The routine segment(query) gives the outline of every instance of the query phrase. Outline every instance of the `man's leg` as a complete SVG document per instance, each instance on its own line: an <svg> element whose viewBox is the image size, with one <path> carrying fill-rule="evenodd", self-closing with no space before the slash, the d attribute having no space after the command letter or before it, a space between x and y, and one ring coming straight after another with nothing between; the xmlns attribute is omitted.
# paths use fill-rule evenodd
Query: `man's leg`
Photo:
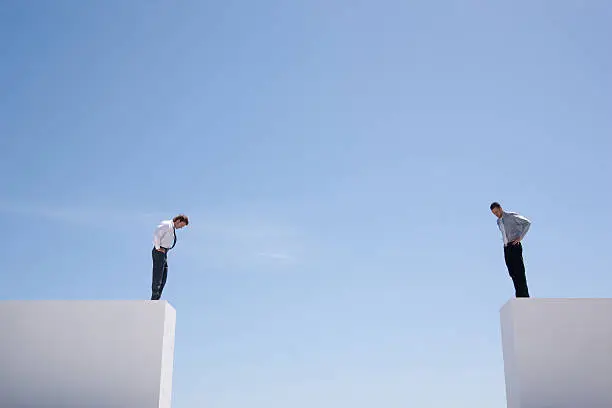
<svg viewBox="0 0 612 408"><path fill-rule="evenodd" d="M158 251L153 247L152 254L153 265L152 278L152 284L151 288L152 292L151 300L157 300L161 297L164 267L166 263L166 258L165 253Z"/></svg>
<svg viewBox="0 0 612 408"><path fill-rule="evenodd" d="M505 263L507 267L508 272L513 282L515 290L516 293L517 291L517 283L515 279L514 271L513 262L510 245L506 246L504 246L504 257Z"/></svg>
<svg viewBox="0 0 612 408"><path fill-rule="evenodd" d="M530 297L528 287L526 276L526 272L523 258L522 253L523 251L522 244L518 243L520 244L515 245L513 251L514 267L517 286L516 297Z"/></svg>
<svg viewBox="0 0 612 408"><path fill-rule="evenodd" d="M161 282L160 293L161 294L166 284L168 270L167 257L165 258L164 264Z"/></svg>
<svg viewBox="0 0 612 408"><path fill-rule="evenodd" d="M522 297L530 297L526 277L526 273L522 253L522 246L520 243L516 245L509 244L505 249L506 262L511 279L512 278L515 289L515 295L517 298Z"/></svg>

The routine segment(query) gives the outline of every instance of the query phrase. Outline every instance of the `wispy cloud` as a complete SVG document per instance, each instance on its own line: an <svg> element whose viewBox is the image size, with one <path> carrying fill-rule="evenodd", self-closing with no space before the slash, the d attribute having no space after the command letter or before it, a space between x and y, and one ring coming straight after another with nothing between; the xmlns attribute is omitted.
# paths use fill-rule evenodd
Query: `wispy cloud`
<svg viewBox="0 0 612 408"><path fill-rule="evenodd" d="M150 212L128 211L115 208L87 206L51 205L34 201L13 202L5 200L0 200L0 213L11 215L18 215L44 219L83 226L97 226L101 227L111 225L115 223L131 223L155 219L155 214Z"/></svg>
<svg viewBox="0 0 612 408"><path fill-rule="evenodd" d="M273 252L259 252L258 251L257 256L265 258L276 259L274 260L290 261L294 259L291 255L285 253Z"/></svg>
<svg viewBox="0 0 612 408"><path fill-rule="evenodd" d="M271 220L266 220L261 214L189 212L190 220L190 227L180 232L180 249L182 255L197 263L227 266L234 265L241 266L259 264L263 261L267 264L287 265L296 261L295 255L303 243L299 231L288 225ZM148 231L152 234L158 221L172 217L175 212L126 209L98 206L70 206L50 205L40 202L15 202L0 199L0 215L21 216L48 220L83 228L105 229L115 229L117 225L131 226L140 231ZM150 236L143 236L143 240L150 241Z"/></svg>

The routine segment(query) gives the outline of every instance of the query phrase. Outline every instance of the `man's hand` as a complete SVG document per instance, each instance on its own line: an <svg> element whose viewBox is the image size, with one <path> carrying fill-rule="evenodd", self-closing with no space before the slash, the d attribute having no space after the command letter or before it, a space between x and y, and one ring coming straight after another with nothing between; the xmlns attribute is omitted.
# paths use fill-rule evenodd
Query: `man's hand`
<svg viewBox="0 0 612 408"><path fill-rule="evenodd" d="M156 249L158 248L155 249L159 252L165 253L165 249L163 248Z"/></svg>
<svg viewBox="0 0 612 408"><path fill-rule="evenodd" d="M513 246L514 245L518 245L520 243L521 239L519 238L511 242Z"/></svg>

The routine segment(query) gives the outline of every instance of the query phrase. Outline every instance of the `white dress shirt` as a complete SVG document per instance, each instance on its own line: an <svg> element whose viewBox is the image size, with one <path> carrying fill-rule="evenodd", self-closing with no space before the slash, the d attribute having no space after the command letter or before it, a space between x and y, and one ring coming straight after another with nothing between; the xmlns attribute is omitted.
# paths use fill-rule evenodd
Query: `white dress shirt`
<svg viewBox="0 0 612 408"><path fill-rule="evenodd" d="M509 242L505 229L504 223L502 222L498 222L498 225L501 232L504 246L507 246Z"/></svg>
<svg viewBox="0 0 612 408"><path fill-rule="evenodd" d="M515 212L504 211L501 218L497 219L497 223L502 235L504 246L506 246L511 242L517 239L523 239L530 228L531 221L525 217Z"/></svg>
<svg viewBox="0 0 612 408"><path fill-rule="evenodd" d="M174 242L175 232L174 224L172 220L165 220L160 223L155 230L153 240L154 245L156 249L160 249L160 247L168 248L172 247Z"/></svg>

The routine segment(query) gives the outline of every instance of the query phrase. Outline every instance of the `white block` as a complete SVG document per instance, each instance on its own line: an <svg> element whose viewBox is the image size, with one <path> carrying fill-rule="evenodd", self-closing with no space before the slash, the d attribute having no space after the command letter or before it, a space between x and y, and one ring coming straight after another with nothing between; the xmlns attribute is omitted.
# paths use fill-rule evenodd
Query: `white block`
<svg viewBox="0 0 612 408"><path fill-rule="evenodd" d="M510 300L500 311L507 403L508 408L612 408L612 299L553 299L519 298Z"/></svg>
<svg viewBox="0 0 612 408"><path fill-rule="evenodd" d="M171 402L175 320L175 309L164 301L0 301L0 408L170 408Z"/></svg>

